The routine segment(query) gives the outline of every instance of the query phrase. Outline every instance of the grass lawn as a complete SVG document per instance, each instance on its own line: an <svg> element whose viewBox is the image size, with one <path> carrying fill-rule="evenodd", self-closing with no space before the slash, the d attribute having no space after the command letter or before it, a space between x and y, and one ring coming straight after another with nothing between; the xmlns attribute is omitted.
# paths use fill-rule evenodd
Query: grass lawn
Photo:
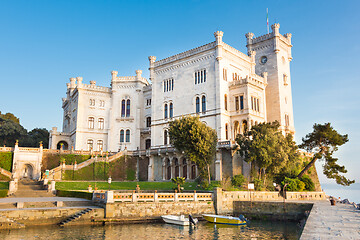
<svg viewBox="0 0 360 240"><path fill-rule="evenodd" d="M171 182L111 182L111 190L135 190L137 185L139 185L141 190L172 190L177 186ZM56 182L56 190L87 190L89 184L94 188L95 186L95 182L79 182L81 181L73 182L68 181L64 182ZM199 187L197 187L197 183L193 182L186 182L184 186L184 190L204 190ZM96 182L96 185L99 190L106 190L109 188L109 184L106 182ZM219 182L213 181L209 190L219 185Z"/></svg>

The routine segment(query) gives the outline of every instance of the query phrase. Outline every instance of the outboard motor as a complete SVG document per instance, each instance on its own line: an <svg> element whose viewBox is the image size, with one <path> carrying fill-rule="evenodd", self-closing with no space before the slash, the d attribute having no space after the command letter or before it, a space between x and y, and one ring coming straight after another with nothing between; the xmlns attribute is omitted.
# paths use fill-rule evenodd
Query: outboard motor
<svg viewBox="0 0 360 240"><path fill-rule="evenodd" d="M241 214L240 213L239 218L240 220L245 221L247 222L248 220Z"/></svg>
<svg viewBox="0 0 360 240"><path fill-rule="evenodd" d="M198 220L193 218L189 213L189 220L190 224L193 224L195 226L197 224Z"/></svg>

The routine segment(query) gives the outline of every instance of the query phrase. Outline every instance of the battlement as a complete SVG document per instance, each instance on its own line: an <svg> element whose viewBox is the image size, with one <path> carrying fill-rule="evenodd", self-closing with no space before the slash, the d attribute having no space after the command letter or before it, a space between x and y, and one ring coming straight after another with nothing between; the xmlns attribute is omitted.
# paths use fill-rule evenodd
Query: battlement
<svg viewBox="0 0 360 240"><path fill-rule="evenodd" d="M148 83L147 79L141 76L142 72L142 70L136 70L136 76L118 76L117 77L118 73L117 71L113 71L111 72L112 78L112 83L124 82L131 81L129 82L134 82L138 81L142 82L146 84L148 84Z"/></svg>
<svg viewBox="0 0 360 240"><path fill-rule="evenodd" d="M247 84L251 84L260 88L263 89L267 86L267 74L264 74L264 77L254 74L250 75L252 76L247 76L238 80L235 80L231 82L229 82L229 86L230 88L235 87L241 85Z"/></svg>
<svg viewBox="0 0 360 240"><path fill-rule="evenodd" d="M250 45L256 44L273 38L276 37L277 37L285 43L289 45L291 45L291 36L293 36L289 33L287 33L283 35L279 33L280 24L276 23L271 26L272 30L272 32L258 37L253 37L256 36L252 33L248 33L244 36L247 38L247 44Z"/></svg>

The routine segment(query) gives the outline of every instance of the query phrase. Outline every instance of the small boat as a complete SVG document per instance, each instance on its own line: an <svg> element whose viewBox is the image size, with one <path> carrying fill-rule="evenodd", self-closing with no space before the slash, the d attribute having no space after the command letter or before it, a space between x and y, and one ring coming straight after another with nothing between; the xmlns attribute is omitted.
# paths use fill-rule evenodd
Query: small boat
<svg viewBox="0 0 360 240"><path fill-rule="evenodd" d="M178 216L172 215L163 215L162 218L165 223L174 224L184 226L188 226L191 224L197 225L198 219L194 218L193 219L191 215L190 214L188 218L183 215Z"/></svg>
<svg viewBox="0 0 360 240"><path fill-rule="evenodd" d="M227 216L219 215L203 214L204 219L208 221L208 222L215 223L233 225L244 225L247 223L247 219L242 215L241 215L238 217Z"/></svg>

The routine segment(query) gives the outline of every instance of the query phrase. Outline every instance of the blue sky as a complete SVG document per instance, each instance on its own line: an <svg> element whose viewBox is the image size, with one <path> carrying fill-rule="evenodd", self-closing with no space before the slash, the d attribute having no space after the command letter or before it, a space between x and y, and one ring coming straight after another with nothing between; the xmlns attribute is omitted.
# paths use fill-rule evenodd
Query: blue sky
<svg viewBox="0 0 360 240"><path fill-rule="evenodd" d="M349 170L347 176L360 182L359 156L355 150L360 149L360 99L358 91L360 90L360 16L358 12L360 1L219 1L108 1L52 1L29 0L25 1L0 1L0 88L0 111L13 113L21 119L21 124L29 130L39 126L49 129L53 126L62 127L61 98L65 96L66 84L70 77L83 76L85 84L94 79L98 85L110 86L110 71L117 70L120 75L134 75L136 69L142 69L144 77L148 77L148 55L154 55L160 59L198 46L213 41L213 31L224 30L223 41L246 53L244 33L251 32L258 36L266 33L266 8L269 8L269 23L280 22L280 33L292 32L293 54L291 71L296 137L298 144L306 133L311 132L313 123L331 122L339 132L349 134L350 141L340 149L337 155ZM327 182L324 177L320 176L321 182Z"/></svg>

